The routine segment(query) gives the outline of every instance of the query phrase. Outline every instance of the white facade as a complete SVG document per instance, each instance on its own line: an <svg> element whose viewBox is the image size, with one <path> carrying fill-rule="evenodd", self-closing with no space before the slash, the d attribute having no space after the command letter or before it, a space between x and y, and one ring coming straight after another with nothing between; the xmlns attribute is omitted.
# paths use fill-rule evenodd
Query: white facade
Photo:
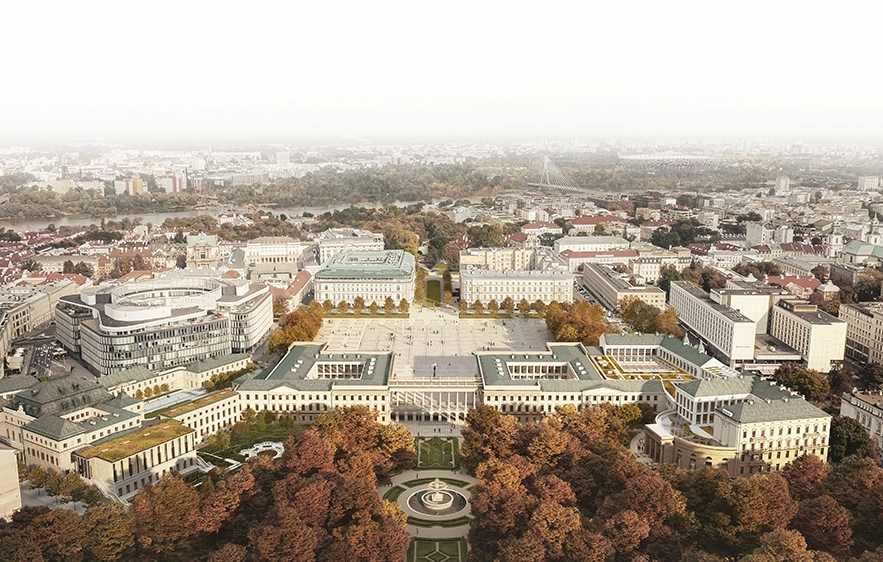
<svg viewBox="0 0 883 562"><path fill-rule="evenodd" d="M313 277L313 283L315 300L322 302L328 300L335 304L344 301L352 305L357 297L361 297L368 307L372 302L382 305L387 298L392 298L397 305L402 298L410 301L414 298L416 274L416 261L412 255L402 250L373 252L356 252L338 253L331 257Z"/></svg>
<svg viewBox="0 0 883 562"><path fill-rule="evenodd" d="M842 396L840 416L854 419L860 423L879 446L883 447L883 395L879 392L854 392Z"/></svg>
<svg viewBox="0 0 883 562"><path fill-rule="evenodd" d="M728 306L712 301L708 294L688 282L676 281L671 283L669 303L679 315L681 322L713 348L711 354L730 366L754 359L755 321Z"/></svg>
<svg viewBox="0 0 883 562"><path fill-rule="evenodd" d="M631 244L624 238L617 236L568 236L556 240L553 247L556 253L560 253L569 250L576 252L622 250L628 250Z"/></svg>
<svg viewBox="0 0 883 562"><path fill-rule="evenodd" d="M468 248L460 251L460 269L464 270L472 268L485 270L502 271L517 271L530 269L534 252L534 248L513 248Z"/></svg>
<svg viewBox="0 0 883 562"><path fill-rule="evenodd" d="M486 305L493 299L500 303L509 296L517 302L523 299L533 302L540 300L547 304L553 301L562 302L573 302L573 277L569 272L559 270L539 271L494 271L460 270L461 299L471 304L477 300Z"/></svg>
<svg viewBox="0 0 883 562"><path fill-rule="evenodd" d="M857 191L865 191L879 189L880 185L880 178L876 176L863 176L858 178Z"/></svg>
<svg viewBox="0 0 883 562"><path fill-rule="evenodd" d="M384 239L383 234L376 234L368 231L356 229L330 229L317 235L318 247L318 263L324 263L336 254L347 252L357 252L380 251L384 250Z"/></svg>
<svg viewBox="0 0 883 562"><path fill-rule="evenodd" d="M783 300L772 308L769 333L800 352L807 364L807 368L826 373L831 370L833 362L843 361L846 342L847 324L804 301L793 301Z"/></svg>
<svg viewBox="0 0 883 562"><path fill-rule="evenodd" d="M307 243L288 237L261 237L249 241L242 247L244 254L244 261L246 265L254 264L260 268L264 265L269 265L275 268L290 270L297 270L303 263L303 254L311 247Z"/></svg>
<svg viewBox="0 0 883 562"><path fill-rule="evenodd" d="M630 275L617 273L607 266L598 264L586 264L583 269L583 280L586 285L601 301L606 308L613 310L620 308L624 301L631 298L640 300L661 310L665 309L666 293L657 287L644 285L632 286L629 281Z"/></svg>
<svg viewBox="0 0 883 562"><path fill-rule="evenodd" d="M852 360L862 362L883 363L883 303L860 303L858 304L841 304L839 311L839 318L847 323L846 343L845 356Z"/></svg>

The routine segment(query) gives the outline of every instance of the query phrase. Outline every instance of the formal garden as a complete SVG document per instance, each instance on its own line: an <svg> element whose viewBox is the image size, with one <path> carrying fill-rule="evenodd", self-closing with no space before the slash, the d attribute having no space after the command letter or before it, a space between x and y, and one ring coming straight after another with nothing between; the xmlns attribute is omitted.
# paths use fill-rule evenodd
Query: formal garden
<svg viewBox="0 0 883 562"><path fill-rule="evenodd" d="M237 422L229 432L220 431L212 436L207 445L199 449L198 454L208 462L224 468L229 467L230 463L223 459L227 459L242 463L248 459L241 451L251 448L258 444L268 442L284 443L289 436L296 435L309 428L309 426L295 423L294 418L290 414L284 413L277 418L273 414L268 412L256 413L252 410L247 410L243 415L243 421Z"/></svg>
<svg viewBox="0 0 883 562"><path fill-rule="evenodd" d="M406 562L461 562L466 559L467 543L465 538L438 539L416 538L411 543L407 555Z"/></svg>
<svg viewBox="0 0 883 562"><path fill-rule="evenodd" d="M417 451L417 470L435 469L448 470L459 470L458 439L451 437L417 437L415 444Z"/></svg>

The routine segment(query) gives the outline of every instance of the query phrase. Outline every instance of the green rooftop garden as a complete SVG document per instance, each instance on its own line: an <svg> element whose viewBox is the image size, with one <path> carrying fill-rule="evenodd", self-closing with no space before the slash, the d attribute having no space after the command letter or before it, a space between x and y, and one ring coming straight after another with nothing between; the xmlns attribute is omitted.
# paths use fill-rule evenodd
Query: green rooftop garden
<svg viewBox="0 0 883 562"><path fill-rule="evenodd" d="M83 458L100 458L109 462L114 462L128 457L186 434L194 432L193 430L176 421L168 421L170 422L157 424L116 438L104 443L98 444L78 452L77 455Z"/></svg>
<svg viewBox="0 0 883 562"><path fill-rule="evenodd" d="M170 407L156 413L172 418L177 417L205 406L225 399L235 395L234 391L228 389L218 392L209 394L189 403Z"/></svg>

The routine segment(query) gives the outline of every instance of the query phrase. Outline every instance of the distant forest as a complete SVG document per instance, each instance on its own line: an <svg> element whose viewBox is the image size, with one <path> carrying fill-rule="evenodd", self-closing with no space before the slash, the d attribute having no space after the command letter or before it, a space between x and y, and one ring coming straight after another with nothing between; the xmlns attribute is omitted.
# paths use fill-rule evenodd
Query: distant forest
<svg viewBox="0 0 883 562"><path fill-rule="evenodd" d="M327 168L300 178L278 180L262 186L211 187L208 194L218 197L220 205L273 205L283 208L317 207L347 204L378 204L429 201L435 198L457 199L487 197L527 190L528 183L539 181L542 167L540 155L511 155L505 157L431 166L408 165L338 171ZM701 172L674 170L650 172L631 170L622 165L616 153L610 152L552 155L560 169L576 183L586 189L608 191L723 191L761 186L781 174L787 174L806 187L845 189L860 175L883 173L883 166L875 163L822 158L771 158L724 155L718 169ZM99 196L78 189L63 195L33 187L34 177L29 174L0 175L0 194L8 194L8 200L0 205L0 219L30 219L63 216L82 217L105 217L138 213L189 211L201 200L192 187L179 194L151 193L136 196L122 195Z"/></svg>

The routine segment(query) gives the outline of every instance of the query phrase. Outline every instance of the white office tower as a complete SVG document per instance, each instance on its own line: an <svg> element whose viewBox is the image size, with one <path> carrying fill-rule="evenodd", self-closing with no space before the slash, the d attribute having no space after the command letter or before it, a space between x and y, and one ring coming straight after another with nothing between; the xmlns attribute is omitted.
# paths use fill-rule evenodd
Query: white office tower
<svg viewBox="0 0 883 562"><path fill-rule="evenodd" d="M790 178L787 176L778 176L776 179L776 192L779 193L786 191L790 188Z"/></svg>
<svg viewBox="0 0 883 562"><path fill-rule="evenodd" d="M880 185L880 178L877 176L862 176L858 178L857 190L863 191L874 190L879 189Z"/></svg>

